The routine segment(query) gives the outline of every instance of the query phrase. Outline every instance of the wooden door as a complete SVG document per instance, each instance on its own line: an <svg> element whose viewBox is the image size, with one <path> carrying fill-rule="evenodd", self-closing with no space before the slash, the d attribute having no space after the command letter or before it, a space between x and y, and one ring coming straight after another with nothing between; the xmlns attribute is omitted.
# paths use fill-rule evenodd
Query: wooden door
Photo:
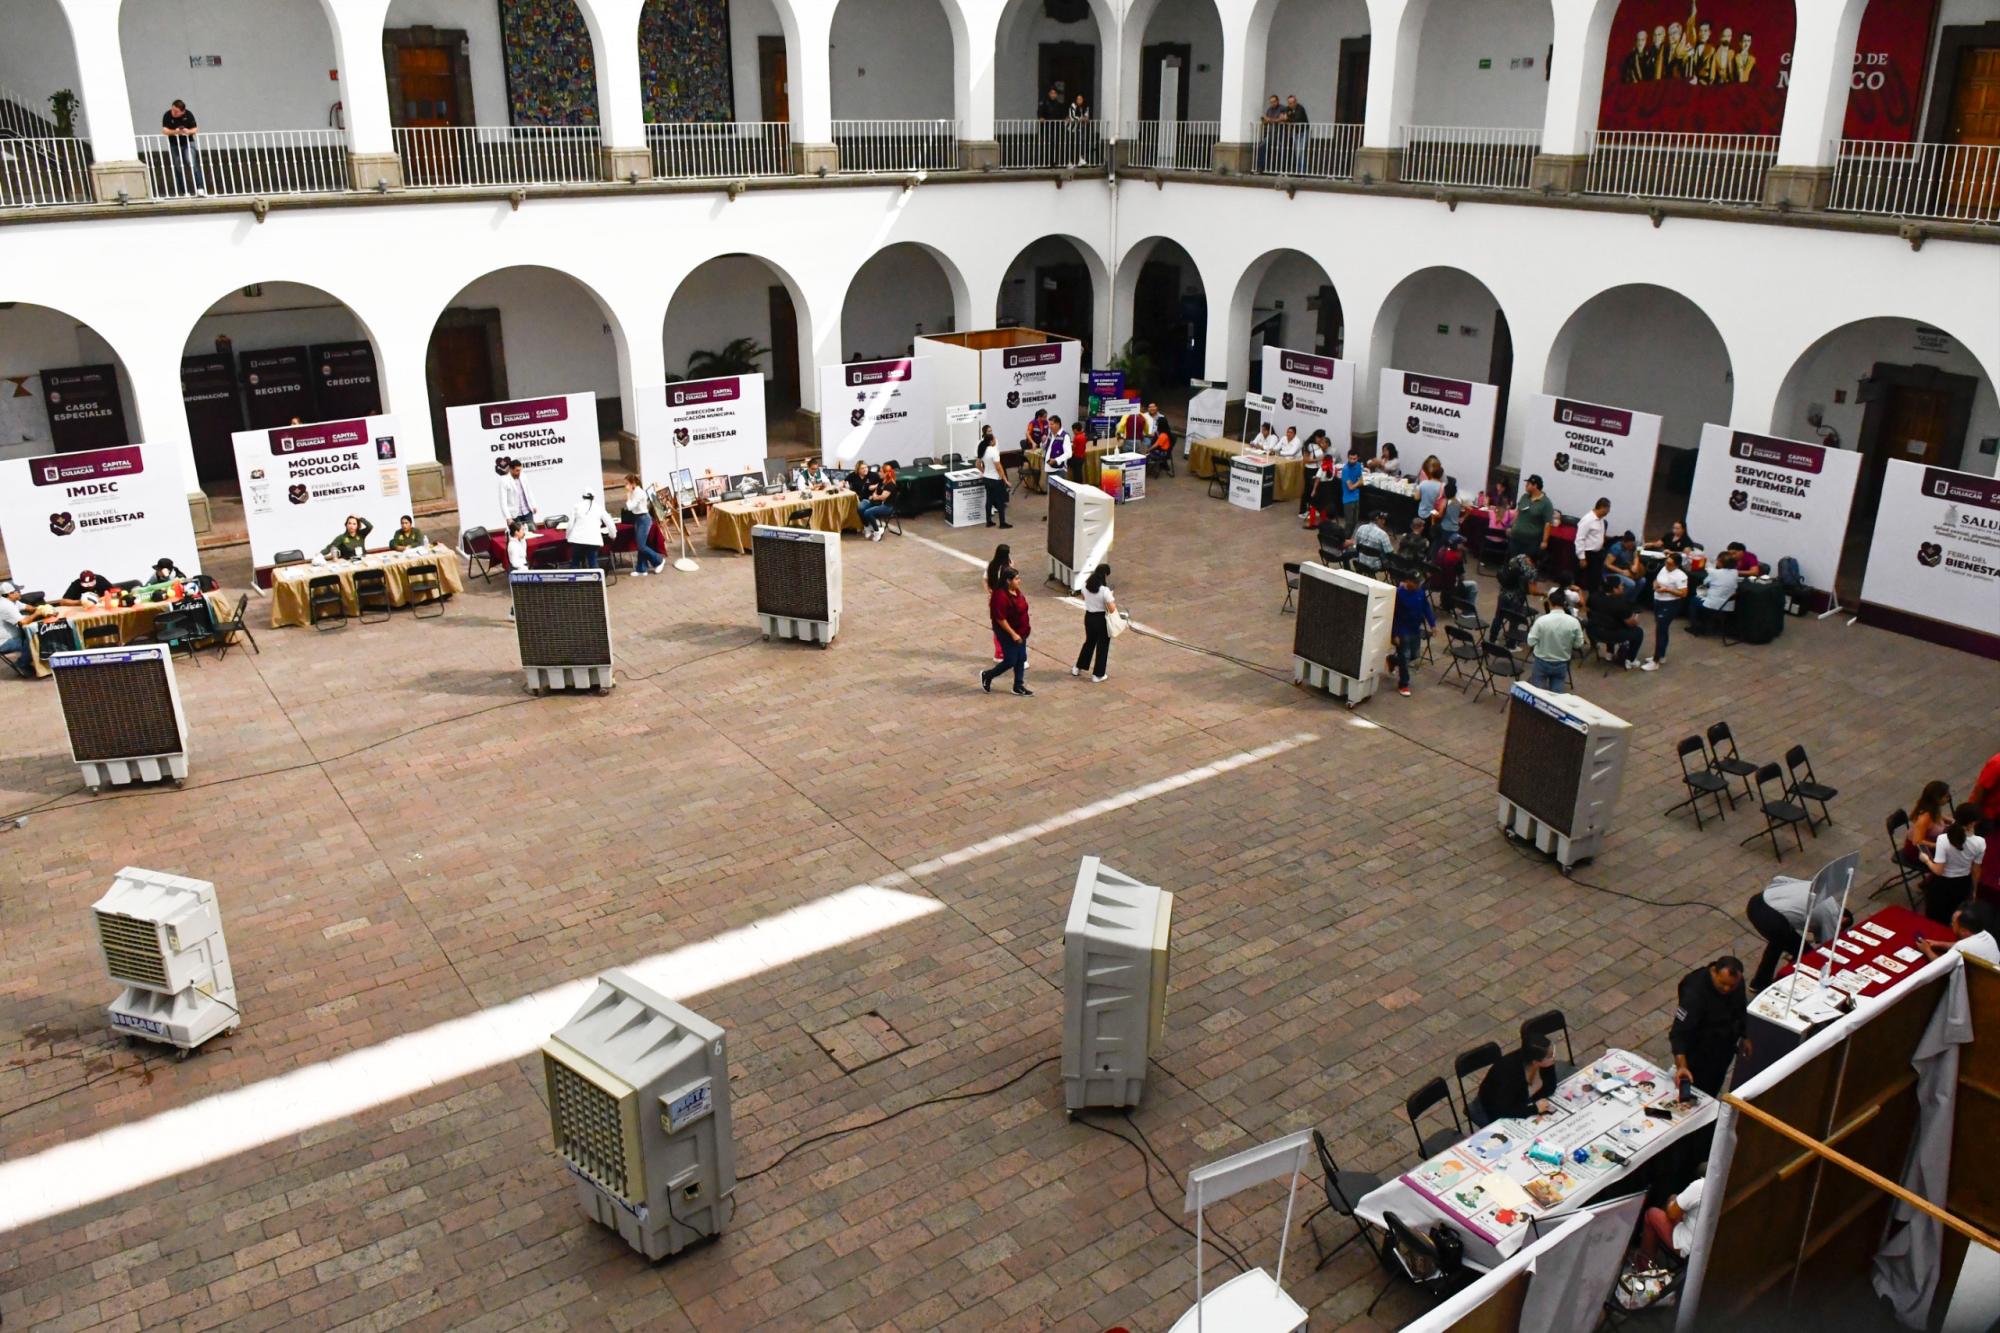
<svg viewBox="0 0 2000 1333"><path fill-rule="evenodd" d="M416 128L451 127L464 124L463 109L459 103L452 51L441 45L398 45L394 50L401 98L393 109L397 112L396 126Z"/></svg>
<svg viewBox="0 0 2000 1333"><path fill-rule="evenodd" d="M2000 47L1976 47L1965 50L1959 60L1949 128L1949 142L1968 147L1956 156L1949 185L1955 205L1962 216L1991 218L2000 204L2000 118Z"/></svg>
<svg viewBox="0 0 2000 1333"><path fill-rule="evenodd" d="M770 328L771 370L768 385L773 402L789 410L800 404L800 371L796 308L787 288L782 285L772 285L767 292Z"/></svg>
<svg viewBox="0 0 2000 1333"><path fill-rule="evenodd" d="M1341 39L1336 97L1335 121L1347 124L1363 124L1365 120L1370 51L1370 37L1363 36Z"/></svg>
<svg viewBox="0 0 2000 1333"><path fill-rule="evenodd" d="M1038 108L1052 86L1061 84L1065 104L1072 102L1077 93L1082 93L1093 117L1100 117L1104 114L1098 106L1095 86L1096 46L1073 42L1043 42L1038 47L1038 73L1035 102Z"/></svg>
<svg viewBox="0 0 2000 1333"><path fill-rule="evenodd" d="M761 117L765 122L788 123L790 119L789 106L787 53L784 38L780 35L759 35L758 40L760 104Z"/></svg>
<svg viewBox="0 0 2000 1333"><path fill-rule="evenodd" d="M1952 395L1944 389L1894 388L1885 412L1885 424L1882 436L1883 457L1930 466L1945 466L1949 423L1952 413Z"/></svg>
<svg viewBox="0 0 2000 1333"><path fill-rule="evenodd" d="M505 381L495 355L498 338L498 311L449 310L433 332L426 363L434 441L445 442L449 439L445 416L445 407L494 402L505 398Z"/></svg>

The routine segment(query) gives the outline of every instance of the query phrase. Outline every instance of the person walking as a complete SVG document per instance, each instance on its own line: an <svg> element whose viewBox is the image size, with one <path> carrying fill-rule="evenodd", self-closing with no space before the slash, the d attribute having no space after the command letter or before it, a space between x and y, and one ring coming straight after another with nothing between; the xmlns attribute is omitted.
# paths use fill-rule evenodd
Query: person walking
<svg viewBox="0 0 2000 1333"><path fill-rule="evenodd" d="M1398 677L1398 693L1405 698L1410 696L1410 666L1418 659L1424 639L1428 638L1436 622L1428 595L1422 589L1419 575L1413 571L1406 571L1395 594L1392 622L1392 653L1388 660Z"/></svg>
<svg viewBox="0 0 2000 1333"><path fill-rule="evenodd" d="M625 474L626 491L623 508L624 519L633 525L635 536L635 564L634 577L646 576L656 572L666 564L665 556L653 549L650 543L657 498L652 488L648 487L637 474Z"/></svg>
<svg viewBox="0 0 2000 1333"><path fill-rule="evenodd" d="M1653 600L1656 625L1654 654L1641 663L1641 670L1651 671L1663 666L1667 657L1671 621L1684 612L1689 590L1688 575L1681 569L1680 556L1669 550L1652 583Z"/></svg>
<svg viewBox="0 0 2000 1333"><path fill-rule="evenodd" d="M1009 484L1001 457L1001 450L990 426L983 426L976 453L976 468L983 481L987 496L987 526L994 526L996 521L1001 529L1014 526L1006 519Z"/></svg>
<svg viewBox="0 0 2000 1333"><path fill-rule="evenodd" d="M176 194L186 194L191 190L198 197L206 197L205 182L199 165L199 150L197 145L198 123L182 99L175 99L161 118L162 134L167 138Z"/></svg>
<svg viewBox="0 0 2000 1333"><path fill-rule="evenodd" d="M993 557L988 563L984 575L984 585L989 597L995 590L1005 590L1005 572L1012 567L1011 546L1007 543L1000 543L996 547ZM1002 659L1001 636L996 629L994 633L993 658L996 663Z"/></svg>
<svg viewBox="0 0 2000 1333"><path fill-rule="evenodd" d="M1115 597L1109 583L1111 569L1108 564L1099 564L1087 579L1082 594L1085 636L1071 674L1078 677L1089 665L1092 683L1103 683L1107 677L1108 656L1111 644L1109 617L1117 613Z"/></svg>
<svg viewBox="0 0 2000 1333"><path fill-rule="evenodd" d="M981 673L981 688L990 693L993 680L1011 669L1014 679L1013 694L1031 698L1033 693L1026 685L1024 675L1027 662L1027 646L1031 626L1028 600L1020 587L1018 571L1010 566L1002 572L1003 585L989 594L989 614L994 632L1000 639L1002 660Z"/></svg>

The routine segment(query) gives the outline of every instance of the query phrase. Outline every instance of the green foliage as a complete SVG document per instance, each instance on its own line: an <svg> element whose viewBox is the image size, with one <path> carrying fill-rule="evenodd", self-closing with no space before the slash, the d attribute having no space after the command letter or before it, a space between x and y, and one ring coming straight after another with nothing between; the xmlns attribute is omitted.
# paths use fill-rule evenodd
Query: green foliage
<svg viewBox="0 0 2000 1333"><path fill-rule="evenodd" d="M750 337L738 337L717 350L698 349L692 353L683 379L698 379L755 373L762 369L762 360L769 355L770 349Z"/></svg>

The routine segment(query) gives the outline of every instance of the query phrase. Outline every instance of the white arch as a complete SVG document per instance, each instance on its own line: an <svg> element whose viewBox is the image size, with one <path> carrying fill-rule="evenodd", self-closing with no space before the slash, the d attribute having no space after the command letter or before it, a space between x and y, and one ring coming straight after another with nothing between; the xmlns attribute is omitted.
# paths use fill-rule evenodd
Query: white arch
<svg viewBox="0 0 2000 1333"><path fill-rule="evenodd" d="M1092 102L1092 113L1101 120L1115 117L1119 102L1121 76L1120 59L1120 23L1118 14L1107 0L1087 0L1097 39L1097 66L1099 86ZM1001 79L1019 72L999 69L999 53L1011 48L1013 34L1031 11L1039 8L1042 0L1007 0L996 23L994 36L995 66L992 101L996 118L1000 115ZM1047 89L1036 88L1035 94L1038 99Z"/></svg>
<svg viewBox="0 0 2000 1333"><path fill-rule="evenodd" d="M1866 405L1854 394L1846 404L1832 403L1830 393L1813 399L1810 386L1801 382L1813 363L1838 337L1853 332L1868 332L1871 325L1894 340L1868 345L1865 364L1860 358L1839 367L1838 383L1843 386L1867 376L1876 361L1908 360L1910 353L1910 334L1918 327L1940 329L1948 336L1951 350L1918 364L1934 365L1941 372L1978 380L1967 437L1975 440L2000 433L2000 399L1996 399L1996 379L1992 369L1955 331L1917 314L1896 312L1850 319L1817 334L1790 358L1772 401L1770 430L1776 434L1810 438L1804 412L1810 400L1823 407L1823 423L1838 431L1846 448L1858 447ZM1960 465L1972 469L1975 461L1965 458Z"/></svg>
<svg viewBox="0 0 2000 1333"><path fill-rule="evenodd" d="M1310 252L1291 246L1278 246L1264 252L1250 261L1238 277L1230 297L1227 315L1228 382L1232 387L1247 386L1249 382L1249 340L1256 293L1273 266L1283 257L1295 255L1316 267L1326 287L1335 285L1323 262ZM1312 351L1310 346L1293 350Z"/></svg>
<svg viewBox="0 0 2000 1333"><path fill-rule="evenodd" d="M855 286L868 264L892 250L907 246L925 255L937 266L951 294L954 328L963 329L970 327L975 315L968 283L956 262L939 248L927 242L914 240L891 240L879 246L862 259L848 275L843 292L837 333L844 339L848 306L857 294Z"/></svg>
<svg viewBox="0 0 2000 1333"><path fill-rule="evenodd" d="M957 0L837 0L828 15L827 28L830 42L845 11L851 19L854 9L870 4L905 16L922 7L934 6L946 21L952 44L952 117L959 122L967 137L972 137L979 117L974 90L975 74L986 91L984 119L990 139L993 16L981 13L978 26L986 46L982 67L975 69L972 39L966 11ZM852 108L832 107L834 119L871 118L856 116Z"/></svg>
<svg viewBox="0 0 2000 1333"><path fill-rule="evenodd" d="M1704 423L1729 423L1735 405L1734 360L1728 342L1712 317L1683 292L1657 284L1639 282L1607 286L1579 301L1563 321L1549 347L1541 382L1542 391L1657 414L1663 418L1662 443L1677 448L1694 448ZM1589 347L1594 358L1604 361L1619 353L1631 357L1634 364L1601 372L1614 388L1579 387L1572 378L1579 347ZM1626 322L1624 329L1645 329L1646 337L1603 337L1591 324L1620 303L1648 307ZM1669 346L1666 333L1678 327L1695 329L1697 339L1705 336L1710 346ZM1716 373L1706 382L1699 377L1703 368Z"/></svg>
<svg viewBox="0 0 2000 1333"><path fill-rule="evenodd" d="M12 319L51 317L70 326L73 334L87 333L109 351L118 376L131 439L136 442L146 441L142 410L124 357L116 345L88 320L79 318L64 307L30 301L9 302L0 311L0 325ZM96 354L85 346L79 336L73 348L49 348L39 361L24 363L51 366L90 363Z"/></svg>
<svg viewBox="0 0 2000 1333"><path fill-rule="evenodd" d="M1053 239L1065 242L1077 253L1088 271L1092 286L1092 345L1100 362L1118 350L1111 346L1113 294L1110 269L1101 251L1093 244L1071 232L1049 232L1032 238L1018 248L998 273L991 308L997 323L1005 296L1004 287L1006 276L1029 250L1045 241Z"/></svg>

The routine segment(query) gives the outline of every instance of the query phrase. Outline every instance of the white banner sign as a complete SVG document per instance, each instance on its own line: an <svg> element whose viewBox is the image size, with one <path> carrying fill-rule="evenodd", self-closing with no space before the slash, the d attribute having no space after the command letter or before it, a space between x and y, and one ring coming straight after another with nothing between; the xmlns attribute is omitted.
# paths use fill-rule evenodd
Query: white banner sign
<svg viewBox="0 0 2000 1333"><path fill-rule="evenodd" d="M174 450L133 445L0 461L0 535L4 540L12 579L26 590L41 590L57 598L80 573L89 569L111 584L131 579L147 582L156 561L166 557L190 575L200 572L186 489Z"/></svg>
<svg viewBox="0 0 2000 1333"><path fill-rule="evenodd" d="M988 407L988 420L1003 448L1014 449L1027 435L1029 425L1037 411L1045 411L1069 425L1077 420L1081 366L1081 343L1071 340L981 350L981 395Z"/></svg>
<svg viewBox="0 0 2000 1333"><path fill-rule="evenodd" d="M1497 405L1497 388L1491 385L1391 369L1382 370L1377 421L1377 446L1395 444L1404 476L1414 476L1424 458L1436 454L1448 478L1456 481L1462 497L1484 491L1489 473Z"/></svg>
<svg viewBox="0 0 2000 1333"><path fill-rule="evenodd" d="M1288 427L1296 427L1300 441L1309 438L1317 429L1325 431L1338 459L1344 460L1352 435L1352 408L1355 378L1354 364L1313 354L1266 346L1262 353L1261 372L1264 391L1275 403L1264 418L1281 438Z"/></svg>
<svg viewBox="0 0 2000 1333"><path fill-rule="evenodd" d="M981 403L946 406L945 417L948 424L974 424L983 423L985 416L985 405Z"/></svg>
<svg viewBox="0 0 2000 1333"><path fill-rule="evenodd" d="M268 567L279 550L297 549L309 557L343 533L346 516L357 515L369 521L375 530L371 545L383 546L410 505L406 468L398 448L393 416L378 416L341 421L236 432L232 436L253 564Z"/></svg>
<svg viewBox="0 0 2000 1333"><path fill-rule="evenodd" d="M1892 459L1887 462L1862 592L1862 601L2000 637L2000 479Z"/></svg>
<svg viewBox="0 0 2000 1333"><path fill-rule="evenodd" d="M1611 500L1610 532L1644 529L1661 426L1660 416L1540 394L1531 399L1519 475L1541 475L1546 492L1561 513L1577 517L1589 511L1600 497Z"/></svg>
<svg viewBox="0 0 2000 1333"><path fill-rule="evenodd" d="M822 460L830 467L851 468L858 460L877 464L891 459L907 466L916 457L940 456L951 451L940 446L941 430L934 398L933 366L930 358L916 357L850 363L822 368L820 385Z"/></svg>
<svg viewBox="0 0 2000 1333"><path fill-rule="evenodd" d="M1192 396L1187 407L1186 428L1183 438L1183 453L1185 457L1193 441L1220 438L1224 436L1227 405L1226 390L1218 388L1203 388Z"/></svg>
<svg viewBox="0 0 2000 1333"><path fill-rule="evenodd" d="M536 513L570 513L583 492L603 490L595 393L582 393L510 402L447 407L447 428L460 526L502 529L513 515L502 512L498 488L508 460L519 460L528 496Z"/></svg>
<svg viewBox="0 0 2000 1333"><path fill-rule="evenodd" d="M758 373L669 383L662 388L667 433L665 439L645 438L640 441L640 475L650 484L666 484L673 469L686 469L696 478L711 474L720 477L762 472L767 451L764 375Z"/></svg>
<svg viewBox="0 0 2000 1333"><path fill-rule="evenodd" d="M1759 435L1709 423L1703 427L1686 520L1690 536L1713 555L1732 542L1741 542L1765 564L1773 566L1787 555L1798 560L1805 583L1814 589L1831 590L1837 573L1861 458L1859 451L1831 449L1818 444Z"/></svg>

